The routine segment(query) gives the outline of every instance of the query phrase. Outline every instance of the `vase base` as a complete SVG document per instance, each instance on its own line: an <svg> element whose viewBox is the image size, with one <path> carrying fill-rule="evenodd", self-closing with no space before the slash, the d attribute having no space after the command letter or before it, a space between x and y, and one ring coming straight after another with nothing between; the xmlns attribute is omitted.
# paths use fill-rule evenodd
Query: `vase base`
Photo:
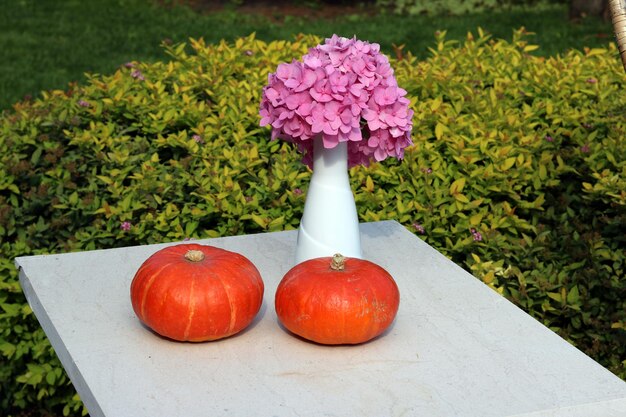
<svg viewBox="0 0 626 417"><path fill-rule="evenodd" d="M297 244L296 249L296 265L307 260L322 257L332 257L334 254L339 253L346 257L362 259L362 255L360 241L360 237L358 231L358 223L356 229L356 236L351 236L342 242L337 240L333 241L333 246L326 245L313 237L306 229L305 225L301 224L298 230Z"/></svg>

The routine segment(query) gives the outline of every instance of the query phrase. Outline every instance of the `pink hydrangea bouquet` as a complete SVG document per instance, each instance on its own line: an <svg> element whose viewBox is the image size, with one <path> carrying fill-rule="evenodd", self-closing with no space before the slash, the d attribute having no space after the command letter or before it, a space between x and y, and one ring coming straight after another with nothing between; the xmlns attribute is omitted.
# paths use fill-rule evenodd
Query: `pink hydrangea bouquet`
<svg viewBox="0 0 626 417"><path fill-rule="evenodd" d="M301 61L280 64L276 72L268 75L268 84L264 87L260 108L261 126L272 125L272 139L280 138L295 143L304 155L303 163L312 166L313 138L321 136L324 148L331 149L341 142L348 142L348 166L369 165L371 160L381 161L390 156L402 159L406 147L412 144L410 136L413 112L409 107L406 91L399 87L387 57L381 53L378 44L333 35L322 44L310 49Z"/></svg>

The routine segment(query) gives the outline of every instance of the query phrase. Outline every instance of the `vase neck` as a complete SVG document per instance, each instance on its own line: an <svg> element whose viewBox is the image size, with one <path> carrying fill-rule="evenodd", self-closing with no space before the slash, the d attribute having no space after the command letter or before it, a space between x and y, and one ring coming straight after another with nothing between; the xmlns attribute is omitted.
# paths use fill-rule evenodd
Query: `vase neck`
<svg viewBox="0 0 626 417"><path fill-rule="evenodd" d="M319 136L314 139L313 168L313 173L316 177L325 176L333 177L336 179L347 177L348 164L347 163L347 142L338 143L334 148L329 149L324 147L322 138Z"/></svg>
<svg viewBox="0 0 626 417"><path fill-rule="evenodd" d="M347 257L362 258L358 216L349 178L347 142L341 143L331 149L324 148L321 137L314 138L313 171L307 193L303 216L301 220L298 235L296 255L296 262L299 263L309 259L328 256L339 253Z"/></svg>

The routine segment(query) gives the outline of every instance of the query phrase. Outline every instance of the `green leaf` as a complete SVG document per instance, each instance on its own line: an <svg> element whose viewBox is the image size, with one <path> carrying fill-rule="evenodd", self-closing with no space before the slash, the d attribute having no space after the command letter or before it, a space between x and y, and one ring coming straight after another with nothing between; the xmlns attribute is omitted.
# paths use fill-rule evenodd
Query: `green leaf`
<svg viewBox="0 0 626 417"><path fill-rule="evenodd" d="M46 382L50 385L54 385L56 381L56 375L54 371L53 371L46 373Z"/></svg>
<svg viewBox="0 0 626 417"><path fill-rule="evenodd" d="M471 201L463 194L456 193L458 194L454 194L454 198L458 201L462 203L468 203Z"/></svg>
<svg viewBox="0 0 626 417"><path fill-rule="evenodd" d="M256 214L252 214L251 217L252 220L261 227L261 228L266 229L269 223L269 220L261 217Z"/></svg>
<svg viewBox="0 0 626 417"><path fill-rule="evenodd" d="M0 345L0 351L2 355L8 358L9 358L14 354L16 350L16 346L10 343L6 342L5 342L1 344Z"/></svg>
<svg viewBox="0 0 626 417"><path fill-rule="evenodd" d="M276 231L281 230L285 222L285 216L281 216L269 222L268 226L267 226L270 231Z"/></svg>
<svg viewBox="0 0 626 417"><path fill-rule="evenodd" d="M78 194L77 192L73 192L69 197L69 203L74 206L78 203Z"/></svg>
<svg viewBox="0 0 626 417"><path fill-rule="evenodd" d="M543 180L547 179L547 169L545 165L544 164L540 164L539 167L539 173L538 171L539 177L542 181Z"/></svg>
<svg viewBox="0 0 626 417"><path fill-rule="evenodd" d="M539 48L539 45L528 45L523 48L524 52L530 52L535 50Z"/></svg>
<svg viewBox="0 0 626 417"><path fill-rule="evenodd" d="M561 301L562 303L562 298L560 293L552 292L548 292L547 294L549 298L550 298L560 303Z"/></svg>
<svg viewBox="0 0 626 417"><path fill-rule="evenodd" d="M442 98L441 97L437 97L433 100L432 101L430 107L431 111L434 112L440 107L443 102Z"/></svg>
<svg viewBox="0 0 626 417"><path fill-rule="evenodd" d="M461 177L453 182L450 187L449 191L451 195L454 195L458 193L461 193L465 185L466 181L464 177Z"/></svg>
<svg viewBox="0 0 626 417"><path fill-rule="evenodd" d="M196 230L198 226L198 222L196 221L190 221L192 222L187 222L185 225L185 233L186 237L191 237L194 233Z"/></svg>
<svg viewBox="0 0 626 417"><path fill-rule="evenodd" d="M440 140L443 136L443 134L446 129L446 128L443 124L439 123L437 123L435 129L435 135L436 139Z"/></svg>
<svg viewBox="0 0 626 417"><path fill-rule="evenodd" d="M481 213L478 213L470 217L469 221L471 226L477 226L481 223L483 216Z"/></svg>
<svg viewBox="0 0 626 417"><path fill-rule="evenodd" d="M579 303L580 296L578 286L574 286L573 288L568 291L567 298L567 303L570 305L578 305Z"/></svg>
<svg viewBox="0 0 626 417"><path fill-rule="evenodd" d="M510 169L515 163L517 159L516 157L510 157L506 159L503 164L501 164L500 168L502 171L506 171Z"/></svg>
<svg viewBox="0 0 626 417"><path fill-rule="evenodd" d="M35 149L35 150L31 156L31 158L30 160L32 165L37 165L41 156L43 149L42 147Z"/></svg>

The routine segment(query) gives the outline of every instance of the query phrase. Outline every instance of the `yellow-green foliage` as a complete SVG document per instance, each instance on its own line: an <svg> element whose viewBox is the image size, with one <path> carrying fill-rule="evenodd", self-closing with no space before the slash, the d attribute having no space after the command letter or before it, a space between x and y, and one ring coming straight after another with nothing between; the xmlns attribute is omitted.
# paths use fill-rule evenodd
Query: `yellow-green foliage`
<svg viewBox="0 0 626 417"><path fill-rule="evenodd" d="M414 142L402 162L390 161L350 170L361 221L395 219L622 377L626 377L626 283L624 279L626 220L626 79L613 46L546 59L528 55L533 48L519 30L511 42L494 41L480 31L458 46L439 35L431 58L423 63L408 55L392 61L400 85L408 90L414 110ZM321 39L303 36L291 42L262 42L249 37L231 44L207 45L197 40L167 48L171 62L150 64L130 63L109 76L93 75L85 85L71 85L68 91L51 91L35 102L20 103L0 118L0 411L7 416L26 406L79 414L81 405L23 297L12 262L15 256L102 248L297 228L310 174L290 144L269 141L269 130L259 128L258 105L267 76L278 64L301 56Z"/></svg>

